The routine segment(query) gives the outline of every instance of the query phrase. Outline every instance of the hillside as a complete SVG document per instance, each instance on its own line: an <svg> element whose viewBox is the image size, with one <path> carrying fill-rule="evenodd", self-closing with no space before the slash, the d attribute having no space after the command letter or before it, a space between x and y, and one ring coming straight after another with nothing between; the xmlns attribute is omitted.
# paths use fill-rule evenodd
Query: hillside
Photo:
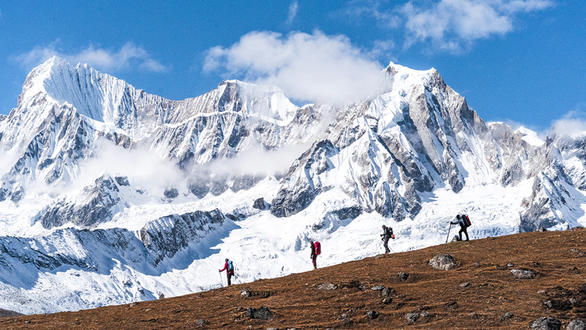
<svg viewBox="0 0 586 330"><path fill-rule="evenodd" d="M398 237L393 246L397 253L444 243L449 221L457 214L468 214L474 223L469 235L474 238L494 237L545 228L558 231L586 225L586 135L537 137L537 133L498 122L485 122L458 92L451 88L436 69L416 70L391 62L380 74L384 82L374 96L349 104L294 104L280 88L227 79L205 94L182 100L171 100L149 93L86 64L74 64L54 56L28 73L17 106L0 123L0 256L0 308L24 314L55 313L178 296L218 288L218 278L213 269L228 255L238 264L241 283L280 277L310 269L306 252L310 240L319 240L325 247L322 266L330 266L378 254L383 250L376 234L383 224L392 226Z"/></svg>
<svg viewBox="0 0 586 330"><path fill-rule="evenodd" d="M571 320L579 317L586 318L586 228L563 231L525 233L436 246L414 251L377 256L311 271L178 297L74 312L14 317L0 319L0 328L38 327L45 328L160 328L179 327L196 328L202 325L209 328L228 327L276 328L295 327L301 328L322 327L398 328L408 326L427 328L483 328L488 327L525 328L534 320L543 316L553 316L562 321L563 328ZM458 266L448 271L436 270L427 264L430 259L439 253L448 253L456 259ZM248 316L248 308L258 308L263 306L268 307L273 316L268 320L253 319ZM526 269L534 271L536 275L534 279L518 279L513 276L511 269ZM371 310L381 314L372 320L367 314ZM402 282L397 272L405 272L409 276ZM390 290L372 290L376 286L390 287ZM386 292L391 298L384 303L382 297ZM250 297L241 295L242 290L248 290ZM407 313L415 320L410 323L407 319Z"/></svg>

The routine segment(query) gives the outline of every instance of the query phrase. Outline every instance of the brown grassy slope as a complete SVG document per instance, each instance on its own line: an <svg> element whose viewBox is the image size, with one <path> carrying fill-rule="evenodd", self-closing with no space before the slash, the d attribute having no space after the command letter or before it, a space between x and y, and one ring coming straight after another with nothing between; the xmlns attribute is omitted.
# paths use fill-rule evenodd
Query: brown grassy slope
<svg viewBox="0 0 586 330"><path fill-rule="evenodd" d="M572 319L578 317L586 318L586 302L576 293L578 288L586 283L586 228L562 232L536 232L441 245L415 251L377 256L317 270L288 276L173 298L83 311L0 319L0 328L23 327L77 328L198 328L198 320L205 320L205 325L210 328L228 327L239 328L295 327L299 328L320 327L397 328L401 327L444 328L484 328L489 327L526 328L531 321L541 316L555 316L561 320L564 326ZM428 264L428 260L438 253L449 253L457 259L459 267L448 271L433 270ZM555 309L545 307L543 303L561 289L551 290L557 286L576 291L565 292L565 298L554 298L554 305L573 295L578 298L571 306L561 304ZM246 308L268 306L275 316L269 321L250 319L246 314ZM513 263L514 267L534 270L538 274L535 279L520 280L513 277L506 263ZM395 291L391 304L382 304L381 292L370 289L376 285L390 287ZM405 315L411 312L428 313L409 325ZM315 287L326 282L338 285L336 290L323 290ZM410 274L405 282L400 281L397 274L400 270ZM245 288L256 294L248 298L241 296L240 292ZM373 309L381 314L375 319L368 318L366 314ZM502 318L506 312L513 313L511 318ZM464 282L470 282L466 288L459 285Z"/></svg>

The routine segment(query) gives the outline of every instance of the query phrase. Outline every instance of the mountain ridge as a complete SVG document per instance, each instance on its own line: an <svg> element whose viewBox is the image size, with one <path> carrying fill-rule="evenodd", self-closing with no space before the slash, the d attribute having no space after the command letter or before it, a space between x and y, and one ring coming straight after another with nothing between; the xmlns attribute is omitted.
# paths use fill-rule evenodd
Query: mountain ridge
<svg viewBox="0 0 586 330"><path fill-rule="evenodd" d="M374 97L347 105L311 104L296 106L279 89L229 79L202 96L176 101L152 95L82 64L75 66L54 57L30 73L16 108L0 124L0 149L5 157L0 160L0 224L7 253L0 255L5 268L0 270L0 308L29 313L69 310L148 299L210 289L217 285L213 271L228 255L241 266L241 280L248 281L298 272L306 266L305 250L311 238L325 244L328 266L377 254L381 247L376 235L382 223L392 226L399 237L395 249L405 251L445 242L449 222L455 214L468 213L474 224L469 233L476 238L538 230L541 226L557 230L586 225L586 155L581 150L585 140L581 137L549 137L541 144L527 130L515 130L504 123L487 123L467 104L466 99L446 84L437 70L414 70L392 63L383 71L388 84ZM8 246L17 241L26 253L15 251ZM16 269L32 274L24 280L18 279ZM58 100L42 90L48 81L48 88ZM46 303L51 295L60 304Z"/></svg>

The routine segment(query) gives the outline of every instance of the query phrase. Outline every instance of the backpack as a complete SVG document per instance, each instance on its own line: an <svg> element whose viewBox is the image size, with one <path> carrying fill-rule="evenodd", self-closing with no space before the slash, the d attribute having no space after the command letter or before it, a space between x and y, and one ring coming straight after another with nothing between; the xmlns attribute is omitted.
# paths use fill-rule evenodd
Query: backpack
<svg viewBox="0 0 586 330"><path fill-rule="evenodd" d="M321 253L321 246L320 242L316 241L314 243L315 253L316 255L320 255Z"/></svg>
<svg viewBox="0 0 586 330"><path fill-rule="evenodd" d="M234 270L233 264L231 260L229 261L228 262L228 271L233 272Z"/></svg>
<svg viewBox="0 0 586 330"><path fill-rule="evenodd" d="M465 227L467 227L471 226L471 222L468 216L466 215L462 215L462 218L464 222Z"/></svg>

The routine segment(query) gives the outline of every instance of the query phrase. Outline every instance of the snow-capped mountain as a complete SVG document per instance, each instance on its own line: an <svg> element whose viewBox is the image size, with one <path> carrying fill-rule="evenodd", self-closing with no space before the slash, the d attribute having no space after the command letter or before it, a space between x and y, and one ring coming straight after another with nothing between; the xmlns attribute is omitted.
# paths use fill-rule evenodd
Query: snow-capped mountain
<svg viewBox="0 0 586 330"><path fill-rule="evenodd" d="M321 104L296 106L277 88L231 80L222 82L217 88L198 97L176 101L152 95L86 65L72 65L55 56L33 70L27 77L16 108L6 117L0 116L0 249L0 307L26 313L71 310L182 294L219 286L221 278L215 274L226 256L234 260L240 282L310 270L308 239L321 240L324 251L318 263L333 264L382 252L379 234L381 224L392 225L399 238L392 243L395 252L444 242L449 226L447 222L460 212L469 214L473 223L470 232L474 238L547 228L560 229L586 224L586 135L540 139L534 132L495 122L486 124L461 96L449 87L435 69L419 71L391 63L384 72L389 87L377 97L343 106Z"/></svg>

